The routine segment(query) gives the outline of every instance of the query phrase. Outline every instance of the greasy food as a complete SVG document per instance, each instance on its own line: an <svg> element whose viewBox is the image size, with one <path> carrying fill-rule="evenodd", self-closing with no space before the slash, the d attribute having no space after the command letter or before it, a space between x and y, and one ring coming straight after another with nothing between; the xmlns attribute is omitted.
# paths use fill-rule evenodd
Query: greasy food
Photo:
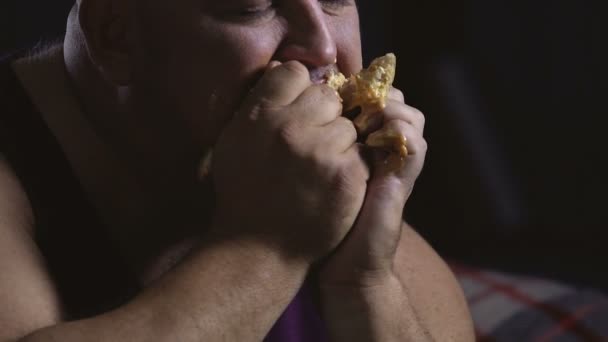
<svg viewBox="0 0 608 342"><path fill-rule="evenodd" d="M327 85L339 92L343 102L344 110L348 111L357 107L361 107L361 112L353 121L358 132L366 132L374 115L386 106L386 99L394 81L396 69L396 56L390 53L372 61L369 67L348 78L336 71L331 71L326 77ZM367 146L383 148L396 153L402 158L407 157L406 139L400 133L381 130L370 135L366 141Z"/></svg>

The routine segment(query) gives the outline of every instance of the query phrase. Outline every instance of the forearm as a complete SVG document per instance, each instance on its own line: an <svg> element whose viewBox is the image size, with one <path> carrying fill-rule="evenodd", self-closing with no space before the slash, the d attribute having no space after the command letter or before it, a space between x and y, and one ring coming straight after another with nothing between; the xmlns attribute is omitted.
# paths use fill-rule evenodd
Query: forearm
<svg viewBox="0 0 608 342"><path fill-rule="evenodd" d="M408 293L396 277L392 277L381 285L363 289L328 288L322 289L322 301L323 315L332 341L433 341L431 334L418 315L415 308L410 300Z"/></svg>
<svg viewBox="0 0 608 342"><path fill-rule="evenodd" d="M293 297L303 282L307 271L307 266L303 263L288 260L268 247L249 241L226 241L221 243L207 245L192 253L187 259L128 304L112 312L90 319L58 325L40 330L24 338L23 342L54 341L159 341L199 341L204 340L261 341Z"/></svg>
<svg viewBox="0 0 608 342"><path fill-rule="evenodd" d="M340 289L325 291L323 306L326 320L335 341L346 340L366 340L368 335L370 340L388 341L395 340L415 341L429 339L439 341L475 341L475 336L471 318L463 292L451 271L434 250L408 225L404 223L402 234L393 267L393 276L391 282L374 280L374 287L366 286L367 291ZM337 338L351 333L352 338L347 339ZM391 337L393 332L401 337ZM382 285L390 283L394 285Z"/></svg>

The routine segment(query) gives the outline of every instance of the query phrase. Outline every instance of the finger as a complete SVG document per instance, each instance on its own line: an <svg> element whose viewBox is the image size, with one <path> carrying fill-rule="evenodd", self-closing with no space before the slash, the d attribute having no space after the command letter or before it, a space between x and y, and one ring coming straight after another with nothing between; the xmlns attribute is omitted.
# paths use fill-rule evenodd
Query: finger
<svg viewBox="0 0 608 342"><path fill-rule="evenodd" d="M374 172L381 175L390 173L394 173L400 176L412 178L407 175L418 172L422 169L427 149L427 144L420 132L411 125L399 120L392 120L384 125L382 128L368 137L368 142L373 139L377 140L371 144L375 146L374 161ZM404 140L407 156L399 155L399 144Z"/></svg>
<svg viewBox="0 0 608 342"><path fill-rule="evenodd" d="M345 161L345 167L351 172L357 172L361 175L355 178L360 179L365 179L366 181L370 179L371 172L367 162L365 154L367 152L364 145L357 143L353 143L342 155Z"/></svg>
<svg viewBox="0 0 608 342"><path fill-rule="evenodd" d="M420 132L410 124L401 120L390 120L383 125L381 129L376 131L368 136L367 142L371 142L374 147L380 147L381 144L372 142L373 141L380 142L384 140L382 137L386 137L386 141L392 142L393 141L392 137L397 138L394 140L401 139L407 143L408 155L414 155L418 153L425 153L426 151L424 144L420 144L420 140L424 140ZM387 149L392 149L392 146L386 144Z"/></svg>
<svg viewBox="0 0 608 342"><path fill-rule="evenodd" d="M396 88L392 87L391 88L389 91L387 98L392 100L404 103L405 102L405 98L403 92Z"/></svg>
<svg viewBox="0 0 608 342"><path fill-rule="evenodd" d="M269 64L264 74L252 90L245 101L245 106L251 106L261 103L268 106L274 106L278 107L287 105L291 103L306 89L311 85L308 69L302 64L296 61L292 61L281 64L278 62L274 61Z"/></svg>
<svg viewBox="0 0 608 342"><path fill-rule="evenodd" d="M407 139L405 134L398 128L386 126L370 135L366 138L366 145L373 148L381 149L390 154L396 154L402 161L408 156L409 152L407 146Z"/></svg>
<svg viewBox="0 0 608 342"><path fill-rule="evenodd" d="M357 130L360 134L364 136L380 128L383 122L382 113L374 107L363 107L360 113L355 117L353 121Z"/></svg>
<svg viewBox="0 0 608 342"><path fill-rule="evenodd" d="M386 108L378 108L377 106L363 106L361 113L356 117L354 121L356 127L361 134L366 135L373 131L381 127L383 120L375 114L382 111ZM399 90L393 87L392 86L388 93L387 98L385 102L385 107L389 101L394 101L404 103L404 97L403 93Z"/></svg>
<svg viewBox="0 0 608 342"><path fill-rule="evenodd" d="M317 126L323 126L334 122L338 117L342 115L342 102L337 92L325 84L309 86L293 103L294 108L299 108L301 113L302 112L307 114L299 118L302 122Z"/></svg>
<svg viewBox="0 0 608 342"><path fill-rule="evenodd" d="M281 65L282 63L278 61L274 60L267 65L266 72L276 67Z"/></svg>
<svg viewBox="0 0 608 342"><path fill-rule="evenodd" d="M319 133L320 137L318 140L318 148L328 153L336 152L343 153L345 152L355 145L357 140L357 132L352 122L345 117L339 116L332 122L322 127Z"/></svg>
<svg viewBox="0 0 608 342"><path fill-rule="evenodd" d="M360 133L365 136L379 129L385 123L394 120L399 120L404 121L410 124L423 134L426 119L423 113L417 109L399 101L390 99L387 102L386 106L383 110L374 112L363 112L355 119L355 123Z"/></svg>

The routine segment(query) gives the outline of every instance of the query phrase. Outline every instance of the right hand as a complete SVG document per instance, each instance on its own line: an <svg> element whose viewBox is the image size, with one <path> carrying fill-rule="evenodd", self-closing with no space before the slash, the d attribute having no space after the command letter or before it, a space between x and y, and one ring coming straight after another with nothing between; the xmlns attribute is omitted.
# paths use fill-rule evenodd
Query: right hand
<svg viewBox="0 0 608 342"><path fill-rule="evenodd" d="M238 112L222 133L215 148L212 172L217 204L216 225L220 235L232 238L252 238L271 245L287 255L313 262L325 256L339 244L354 224L364 199L369 171L360 154L356 130L351 121L341 116L342 105L336 92L325 85L312 85L307 67L298 62L293 61L282 64L274 61L246 99Z"/></svg>

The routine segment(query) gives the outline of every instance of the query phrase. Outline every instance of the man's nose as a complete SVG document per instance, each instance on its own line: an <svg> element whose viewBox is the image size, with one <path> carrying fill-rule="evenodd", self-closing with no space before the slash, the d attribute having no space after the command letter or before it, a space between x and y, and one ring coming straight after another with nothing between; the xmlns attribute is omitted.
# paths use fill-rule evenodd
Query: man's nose
<svg viewBox="0 0 608 342"><path fill-rule="evenodd" d="M299 5L291 8L291 14L287 20L288 26L288 31L280 49L278 58L285 61L290 60L297 60L310 68L329 65L335 63L337 55L337 51L336 44L327 24L325 16L320 6L318 1L298 1Z"/></svg>

